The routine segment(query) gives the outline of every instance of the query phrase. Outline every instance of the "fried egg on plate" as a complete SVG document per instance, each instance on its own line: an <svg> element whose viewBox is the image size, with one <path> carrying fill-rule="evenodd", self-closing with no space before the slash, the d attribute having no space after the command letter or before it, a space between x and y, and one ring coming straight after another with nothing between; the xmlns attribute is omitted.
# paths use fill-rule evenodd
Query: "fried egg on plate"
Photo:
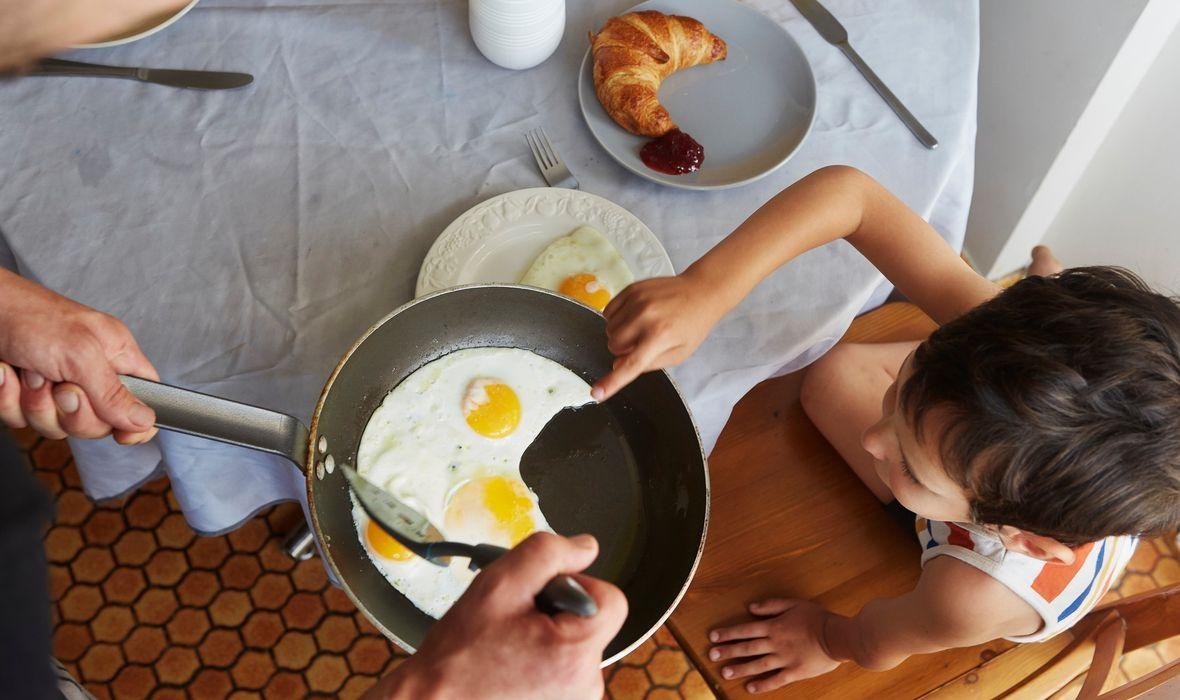
<svg viewBox="0 0 1180 700"><path fill-rule="evenodd" d="M548 422L562 408L591 403L590 386L570 370L553 361L523 349L487 347L459 350L418 368L389 393L370 419L357 450L358 473L424 514L447 539L470 543L490 543L510 548L536 530L550 531L535 494L521 481L520 458ZM360 539L381 573L419 609L438 618L458 599L473 577L465 560L454 559L449 567L439 567L414 556L369 519L354 499L354 515Z"/></svg>
<svg viewBox="0 0 1180 700"><path fill-rule="evenodd" d="M521 279L521 283L557 291L599 310L603 310L612 298L633 281L634 276L618 251L600 232L590 226L581 226L568 235L555 240L541 252Z"/></svg>

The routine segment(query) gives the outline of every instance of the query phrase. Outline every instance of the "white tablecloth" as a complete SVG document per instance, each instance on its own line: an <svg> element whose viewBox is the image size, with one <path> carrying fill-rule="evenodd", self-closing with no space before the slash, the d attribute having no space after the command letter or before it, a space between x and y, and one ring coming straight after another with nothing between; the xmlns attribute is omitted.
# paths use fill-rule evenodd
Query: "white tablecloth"
<svg viewBox="0 0 1180 700"><path fill-rule="evenodd" d="M972 183L978 41L977 3L967 0L828 0L864 57L943 143L936 152L922 148L837 50L825 43L785 0L748 0L787 28L811 59L819 87L818 113L811 136L787 166L756 184L710 194L659 187L626 172L597 146L581 118L574 86L589 32L632 0L569 1L566 36L554 57L525 73L503 70L482 59L467 34L466 3L459 0L204 0L191 14L159 35L124 47L76 53L74 58L115 64L234 70L254 73L253 86L233 92L194 92L114 80L29 78L0 85L0 264L126 321L166 381L309 418L323 381L343 350L372 322L411 297L419 264L432 241L453 218L480 200L514 189L543 185L521 134L543 124L585 188L634 211L661 238L677 268L682 270L781 188L826 163L850 163L873 175L931 221L954 246L961 244ZM804 255L771 278L718 327L698 353L675 372L710 450L736 400L761 379L809 363L836 341L856 313L888 292L879 273L842 241ZM86 490L97 499L119 495L164 468L191 525L199 531L221 532L275 501L303 498L302 475L279 458L174 434L163 434L150 445L124 449L109 441L72 443Z"/></svg>

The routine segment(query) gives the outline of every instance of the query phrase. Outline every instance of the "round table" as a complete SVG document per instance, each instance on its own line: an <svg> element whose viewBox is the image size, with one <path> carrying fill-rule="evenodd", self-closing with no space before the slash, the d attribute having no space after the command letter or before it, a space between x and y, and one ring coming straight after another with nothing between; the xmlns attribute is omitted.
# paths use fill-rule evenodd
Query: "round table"
<svg viewBox="0 0 1180 700"><path fill-rule="evenodd" d="M0 264L127 322L165 381L309 418L323 382L342 352L371 323L411 297L421 258L444 226L473 204L506 191L543 185L522 134L542 124L585 188L635 212L661 239L677 268L682 270L782 188L820 166L845 162L870 173L933 223L953 246L961 245L972 183L979 11L975 2L828 0L862 55L943 144L936 152L922 148L841 54L821 39L788 2L747 0L793 34L811 61L820 90L814 129L793 159L769 177L738 189L697 193L663 187L631 175L600 149L581 118L576 95L577 72L591 32L630 1L567 2L568 26L558 52L538 68L518 73L496 67L479 55L468 34L465 1L206 0L175 26L138 43L69 56L101 63L251 72L257 79L248 89L200 93L116 80L31 78L0 84L0 152L6 155L0 190ZM673 370L710 450L736 401L761 379L803 366L831 347L858 311L883 300L889 286L853 248L840 241L804 255L775 274L720 325L692 359ZM126 449L109 440L72 443L84 487L95 498L115 497L165 469L192 528L209 534L231 529L266 505L305 496L301 472L279 458L176 434L163 433L150 444Z"/></svg>

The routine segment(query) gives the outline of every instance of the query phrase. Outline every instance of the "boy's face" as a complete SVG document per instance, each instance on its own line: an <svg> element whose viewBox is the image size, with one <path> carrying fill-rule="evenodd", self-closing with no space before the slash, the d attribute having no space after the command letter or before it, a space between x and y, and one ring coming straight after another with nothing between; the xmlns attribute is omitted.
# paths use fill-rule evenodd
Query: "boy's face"
<svg viewBox="0 0 1180 700"><path fill-rule="evenodd" d="M929 519L968 523L971 519L968 495L945 472L936 440L942 432L944 416L937 408L927 412L922 440L918 440L904 412L899 409L899 387L907 380L912 370L913 352L904 361L895 381L885 393L882 406L883 417L862 434L862 446L873 458L877 474L901 504L913 512Z"/></svg>

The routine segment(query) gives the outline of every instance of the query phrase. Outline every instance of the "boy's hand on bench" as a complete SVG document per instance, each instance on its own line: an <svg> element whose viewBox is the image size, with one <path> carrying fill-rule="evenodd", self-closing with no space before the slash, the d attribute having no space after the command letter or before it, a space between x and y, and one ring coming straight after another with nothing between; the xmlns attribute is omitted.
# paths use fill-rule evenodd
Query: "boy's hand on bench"
<svg viewBox="0 0 1180 700"><path fill-rule="evenodd" d="M797 681L826 673L836 668L841 662L832 657L825 642L825 629L829 618L835 616L816 604L807 600L772 599L753 603L749 607L751 613L764 619L715 630L710 633L710 641L716 643L709 653L709 658L714 661L737 659L742 661L723 667L723 678L734 679L757 675L764 676L745 684L749 693L767 692Z"/></svg>
<svg viewBox="0 0 1180 700"><path fill-rule="evenodd" d="M603 311L607 321L608 347L616 358L612 372L598 381L591 393L597 401L603 401L616 393L644 372L673 366L685 360L703 341L713 327L729 308L708 284L698 280L691 269L678 276L648 279L630 285L614 298Z"/></svg>

